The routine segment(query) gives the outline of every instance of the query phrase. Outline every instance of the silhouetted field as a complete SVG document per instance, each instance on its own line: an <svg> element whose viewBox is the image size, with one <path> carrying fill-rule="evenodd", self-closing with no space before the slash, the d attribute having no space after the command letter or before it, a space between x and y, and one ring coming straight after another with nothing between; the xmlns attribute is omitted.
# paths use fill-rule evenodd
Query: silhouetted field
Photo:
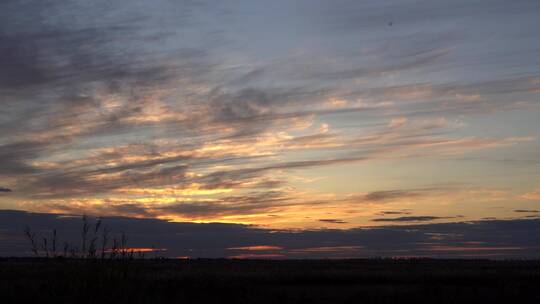
<svg viewBox="0 0 540 304"><path fill-rule="evenodd" d="M421 259L405 260L378 259L360 260L288 260L282 261L252 260L88 260L25 258L0 258L0 286L3 303L41 302L53 300L59 303L296 303L460 303L475 301L479 303L507 302L518 303L540 303L540 261L438 260Z"/></svg>

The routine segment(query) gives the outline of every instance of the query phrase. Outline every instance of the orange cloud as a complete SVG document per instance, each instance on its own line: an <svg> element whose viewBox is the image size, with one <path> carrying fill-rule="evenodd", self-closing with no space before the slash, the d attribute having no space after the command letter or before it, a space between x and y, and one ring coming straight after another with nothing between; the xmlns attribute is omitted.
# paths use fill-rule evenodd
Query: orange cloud
<svg viewBox="0 0 540 304"><path fill-rule="evenodd" d="M229 250L238 250L257 251L270 251L281 250L284 248L279 246L261 245L256 245L254 246L235 247L227 248Z"/></svg>
<svg viewBox="0 0 540 304"><path fill-rule="evenodd" d="M530 192L526 193L521 196L521 198L528 200L540 200L540 189L537 189Z"/></svg>

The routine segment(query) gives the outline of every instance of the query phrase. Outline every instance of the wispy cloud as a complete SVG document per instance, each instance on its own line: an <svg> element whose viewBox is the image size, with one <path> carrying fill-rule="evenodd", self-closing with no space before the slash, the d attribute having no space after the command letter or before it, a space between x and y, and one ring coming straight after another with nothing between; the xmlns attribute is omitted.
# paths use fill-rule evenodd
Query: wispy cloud
<svg viewBox="0 0 540 304"><path fill-rule="evenodd" d="M396 215L407 214L411 214L411 212L409 211L382 211L377 214L384 215Z"/></svg>
<svg viewBox="0 0 540 304"><path fill-rule="evenodd" d="M438 220L445 219L447 219L458 218L462 216L453 217L449 217L429 216L402 216L404 217L388 218L377 218L372 220L372 221L377 222L421 222Z"/></svg>
<svg viewBox="0 0 540 304"><path fill-rule="evenodd" d="M226 248L229 250L236 250L255 251L272 251L281 250L285 248L279 246L261 245L255 245L253 246L236 247Z"/></svg>
<svg viewBox="0 0 540 304"><path fill-rule="evenodd" d="M323 222L335 224L345 224L348 222L338 219L319 219L320 222Z"/></svg>
<svg viewBox="0 0 540 304"><path fill-rule="evenodd" d="M515 212L518 213L540 213L540 210L531 210L521 209L512 210Z"/></svg>
<svg viewBox="0 0 540 304"><path fill-rule="evenodd" d="M538 189L530 192L528 192L522 195L521 198L528 200L540 200L540 189Z"/></svg>

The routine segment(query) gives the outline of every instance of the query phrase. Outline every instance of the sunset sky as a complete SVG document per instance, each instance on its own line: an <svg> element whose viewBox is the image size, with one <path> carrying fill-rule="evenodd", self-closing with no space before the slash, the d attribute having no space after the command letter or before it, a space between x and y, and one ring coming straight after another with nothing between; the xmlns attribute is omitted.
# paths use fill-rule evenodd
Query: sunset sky
<svg viewBox="0 0 540 304"><path fill-rule="evenodd" d="M0 209L44 213L124 217L179 222L240 224L251 229L319 231L405 225L534 220L540 218L540 0L373 1L341 0L209 1L183 0L91 1L28 1L2 0L0 8Z"/></svg>

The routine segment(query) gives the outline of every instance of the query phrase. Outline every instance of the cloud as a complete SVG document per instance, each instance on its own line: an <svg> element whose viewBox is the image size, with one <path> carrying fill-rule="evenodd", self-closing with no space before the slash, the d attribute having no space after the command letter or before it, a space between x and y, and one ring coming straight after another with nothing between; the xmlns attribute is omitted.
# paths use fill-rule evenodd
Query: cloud
<svg viewBox="0 0 540 304"><path fill-rule="evenodd" d="M411 214L411 212L409 211L382 211L377 214L384 215L396 215L407 214Z"/></svg>
<svg viewBox="0 0 540 304"><path fill-rule="evenodd" d="M387 190L367 192L368 193L352 194L345 198L345 201L352 203L364 203L381 204L402 201L420 200L420 199L436 195L442 192L446 192L446 189L431 188L427 188L423 189L419 188L420 189L403 189ZM396 213L386 213L389 214L398 214Z"/></svg>
<svg viewBox="0 0 540 304"><path fill-rule="evenodd" d="M348 222L338 219L319 219L320 222L324 222L336 224L345 224Z"/></svg>
<svg viewBox="0 0 540 304"><path fill-rule="evenodd" d="M383 75L417 69L427 66L437 62L452 51L449 49L442 48L440 49L424 51L418 53L413 56L401 58L402 60L394 64L384 64L380 66L369 68L365 67L353 69L341 69L336 71L328 70L329 67L320 66L320 70L316 69L304 74L300 76L303 78L311 78L335 81L346 79L353 79L382 76ZM313 66L308 69L313 70Z"/></svg>
<svg viewBox="0 0 540 304"><path fill-rule="evenodd" d="M12 192L12 190L8 188L4 187L0 187L0 192Z"/></svg>
<svg viewBox="0 0 540 304"><path fill-rule="evenodd" d="M285 192L274 190L263 192L254 192L238 195L223 196L209 199L194 200L186 198L178 198L167 196L163 197L155 196L149 198L117 199L89 199L57 200L35 203L29 203L25 206L34 210L59 213L91 214L97 216L129 216L143 218L193 219L224 218L234 216L238 217L244 215L262 214L279 210L282 208L297 204L291 201Z"/></svg>
<svg viewBox="0 0 540 304"><path fill-rule="evenodd" d="M420 222L437 220L444 219L448 219L457 218L455 217L449 217L429 216L403 216L405 217L389 218L380 218L372 219L372 221L377 222Z"/></svg>
<svg viewBox="0 0 540 304"><path fill-rule="evenodd" d="M183 221L188 220L254 224L266 227L300 228L307 227L325 227L324 223L339 225L339 229L368 224L370 220L367 216L385 216L380 219L375 219L373 223L419 221L438 220L455 221L460 217L438 217L428 218L407 216L400 218L389 218L388 215L410 215L414 213L409 209L378 211L384 206L414 205L421 206L435 201L443 203L467 200L487 203L493 199L488 195L492 190L481 191L475 188L445 186L425 188L377 191L343 195L331 195L289 187L285 182L279 181L280 176L247 176L241 175L234 179L221 179L197 183L198 177L185 173L179 186L163 187L160 182L151 187L127 187L114 190L106 197L62 197L47 196L21 202L19 208L40 212L88 214L99 216L130 216L140 218L156 218ZM475 218L467 216L467 220Z"/></svg>
<svg viewBox="0 0 540 304"><path fill-rule="evenodd" d="M262 192L249 194L242 196L230 196L206 202L180 202L154 209L159 213L171 216L178 215L189 218L204 218L209 216L240 215L254 214L264 212L270 212L275 209L281 207L291 204L290 199L284 193L277 191Z"/></svg>
<svg viewBox="0 0 540 304"><path fill-rule="evenodd" d="M174 64L167 57L147 50L134 42L141 42L149 38L128 12L116 7L117 11L105 12L101 6L74 1L66 5L34 3L19 3L10 1L2 4L0 23L3 30L0 34L0 90L5 97L0 122L3 130L9 130L8 134L2 134L2 144L0 148L0 174L18 175L38 173L43 170L30 163L36 160L56 153L67 145L77 143L75 136L96 136L113 133L123 129L130 117L145 115L147 90L166 84L178 64L185 68L192 64L203 69L206 65L199 61L204 52L182 50L174 54ZM120 94L127 102L119 105L106 99L118 98ZM155 38L165 37L166 33L157 33ZM100 25L93 22L99 15ZM115 8L119 3L111 3L111 8ZM70 17L77 15L77 23ZM180 18L175 18L177 23L182 22Z"/></svg>
<svg viewBox="0 0 540 304"><path fill-rule="evenodd" d="M256 245L254 246L237 247L227 248L229 250L236 250L255 251L272 251L281 250L285 248L279 246L261 245Z"/></svg>
<svg viewBox="0 0 540 304"><path fill-rule="evenodd" d="M38 158L41 151L45 151L50 147L51 143L47 143L36 141L22 141L3 145L0 145L0 174L5 175L20 175L30 173L35 173L40 171L39 169L27 163L28 160L33 160Z"/></svg>
<svg viewBox="0 0 540 304"><path fill-rule="evenodd" d="M361 246L325 246L323 247L311 247L293 250L292 253L301 255L308 254L322 254L320 253L327 254L341 254L345 253L350 254L358 254L365 247Z"/></svg>
<svg viewBox="0 0 540 304"><path fill-rule="evenodd" d="M521 198L528 200L540 200L540 189L538 189L530 192L526 193L521 196Z"/></svg>
<svg viewBox="0 0 540 304"><path fill-rule="evenodd" d="M367 201L377 202L389 200L406 197L408 198L413 197L419 196L421 194L414 192L399 190L390 190L388 191L378 191L369 193L364 196L363 199Z"/></svg>
<svg viewBox="0 0 540 304"><path fill-rule="evenodd" d="M175 166L156 168L144 171L133 171L121 172L115 175L110 175L100 174L99 171L81 172L54 172L25 186L26 187L33 190L33 198L54 198L59 196L67 198L71 196L85 196L108 192L129 186L137 185L156 186L164 186L170 184L174 184L185 176L187 167L184 164Z"/></svg>
<svg viewBox="0 0 540 304"><path fill-rule="evenodd" d="M515 209L517 210L513 210L514 212L519 213L540 213L540 211L538 210L533 210L519 209Z"/></svg>
<svg viewBox="0 0 540 304"><path fill-rule="evenodd" d="M212 223L205 224L169 222L163 220L120 217L105 217L102 222L112 229L112 236L123 230L129 237L128 246L135 248L163 248L163 256L216 257L227 257L248 254L279 254L268 258L318 258L392 256L419 256L452 258L481 256L489 252L496 258L538 258L538 248L537 236L540 231L540 219L528 219L480 221L475 222L373 227L366 229L328 230L267 230L245 225ZM74 243L79 242L81 222L80 216L32 213L18 211L0 210L0 228L2 240L0 244L0 256L32 255L26 240L19 236L27 225L40 236L44 236L57 228L59 240Z"/></svg>

